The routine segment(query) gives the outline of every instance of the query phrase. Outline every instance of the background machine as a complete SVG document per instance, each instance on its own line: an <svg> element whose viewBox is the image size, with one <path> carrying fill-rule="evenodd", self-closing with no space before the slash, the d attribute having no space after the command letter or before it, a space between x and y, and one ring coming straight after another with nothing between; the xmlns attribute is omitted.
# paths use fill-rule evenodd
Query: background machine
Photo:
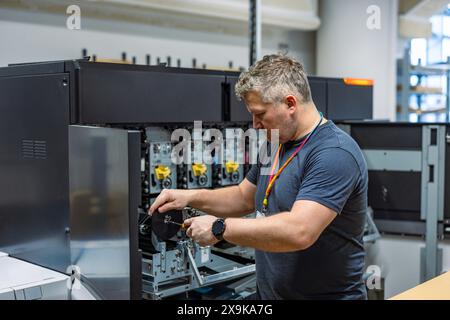
<svg viewBox="0 0 450 320"><path fill-rule="evenodd" d="M369 192L368 197L369 205L373 210L374 222L381 233L389 234L421 236L425 238L425 247L421 251L421 280L424 281L440 274L442 266L442 249L438 248L438 240L450 237L450 170L446 167L450 156L450 126L446 123L413 123L363 122L353 121L338 124L353 137L363 151L369 169Z"/></svg>

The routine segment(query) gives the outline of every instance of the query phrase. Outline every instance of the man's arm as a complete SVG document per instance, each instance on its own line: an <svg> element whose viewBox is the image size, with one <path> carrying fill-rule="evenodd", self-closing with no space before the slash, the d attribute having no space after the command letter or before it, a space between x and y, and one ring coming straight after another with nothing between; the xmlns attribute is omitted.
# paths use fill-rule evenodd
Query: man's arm
<svg viewBox="0 0 450 320"><path fill-rule="evenodd" d="M226 241L241 246L254 248L268 252L290 252L307 249L314 244L325 229L337 216L336 212L323 205L313 201L304 200L300 200L295 202L291 212L283 212L266 218L248 219L243 219L231 218L226 220L226 228L223 236ZM189 227L187 234L201 245L209 245L217 242L211 232L211 223L216 218L209 216L193 218L184 221Z"/></svg>
<svg viewBox="0 0 450 320"><path fill-rule="evenodd" d="M212 215L225 218L230 217L241 217L254 211L254 201L256 186L245 179L237 186L235 186L212 190L201 189L197 190L163 190L152 205L149 210L152 215L158 209L159 212L164 212L172 210L179 210L189 206Z"/></svg>
<svg viewBox="0 0 450 320"><path fill-rule="evenodd" d="M279 213L266 218L252 219L227 219L224 239L232 243L271 252L285 252L303 250L314 244L322 232L342 210L360 179L361 172L355 158L347 151L337 148L329 148L315 154L310 161L311 165L304 178L291 211ZM203 246L217 242L211 232L211 226L215 218L210 216L189 219L185 222L190 226L186 233ZM355 228L362 227L355 224Z"/></svg>
<svg viewBox="0 0 450 320"><path fill-rule="evenodd" d="M312 201L301 200L295 202L291 212L285 212L265 218L253 219L226 219L227 226L224 235L224 239L232 243L246 247L250 247L269 252L288 252L301 250L305 250L314 244L324 230L334 219L338 215L334 211L316 202Z"/></svg>

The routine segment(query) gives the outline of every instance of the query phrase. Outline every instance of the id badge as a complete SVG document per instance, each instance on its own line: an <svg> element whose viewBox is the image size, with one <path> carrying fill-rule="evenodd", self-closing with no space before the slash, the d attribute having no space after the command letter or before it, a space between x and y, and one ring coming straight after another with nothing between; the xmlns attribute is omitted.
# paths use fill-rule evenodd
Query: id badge
<svg viewBox="0 0 450 320"><path fill-rule="evenodd" d="M265 214L262 212L258 210L256 210L256 218L261 218L265 217Z"/></svg>

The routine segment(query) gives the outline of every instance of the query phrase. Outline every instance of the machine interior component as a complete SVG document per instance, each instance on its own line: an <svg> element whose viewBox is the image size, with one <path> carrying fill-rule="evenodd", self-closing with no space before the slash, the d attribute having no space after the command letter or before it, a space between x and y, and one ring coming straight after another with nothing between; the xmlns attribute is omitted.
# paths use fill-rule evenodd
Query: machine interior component
<svg viewBox="0 0 450 320"><path fill-rule="evenodd" d="M152 231L162 240L166 241L170 239L176 235L181 229L183 222L183 215L182 211L172 210L174 211L170 211L163 213L155 213L152 215L151 222Z"/></svg>
<svg viewBox="0 0 450 320"><path fill-rule="evenodd" d="M144 159L145 167L144 174L146 178L144 181L144 193L147 193L151 195L159 194L164 189L173 189L177 187L177 170L171 159L172 149L172 145L170 131L159 127L147 127L145 130L145 142L148 147L149 148L144 150L148 158Z"/></svg>

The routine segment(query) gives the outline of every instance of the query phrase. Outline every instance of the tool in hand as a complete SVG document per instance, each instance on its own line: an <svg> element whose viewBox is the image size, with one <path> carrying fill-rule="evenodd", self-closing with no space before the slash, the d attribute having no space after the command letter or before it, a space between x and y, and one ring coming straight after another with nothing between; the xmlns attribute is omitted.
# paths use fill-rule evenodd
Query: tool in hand
<svg viewBox="0 0 450 320"><path fill-rule="evenodd" d="M164 220L164 223L168 224L171 223L169 224L174 224L180 226L182 230L186 230L187 228L187 227L184 223L180 223L172 221L172 217L170 216L166 216Z"/></svg>

